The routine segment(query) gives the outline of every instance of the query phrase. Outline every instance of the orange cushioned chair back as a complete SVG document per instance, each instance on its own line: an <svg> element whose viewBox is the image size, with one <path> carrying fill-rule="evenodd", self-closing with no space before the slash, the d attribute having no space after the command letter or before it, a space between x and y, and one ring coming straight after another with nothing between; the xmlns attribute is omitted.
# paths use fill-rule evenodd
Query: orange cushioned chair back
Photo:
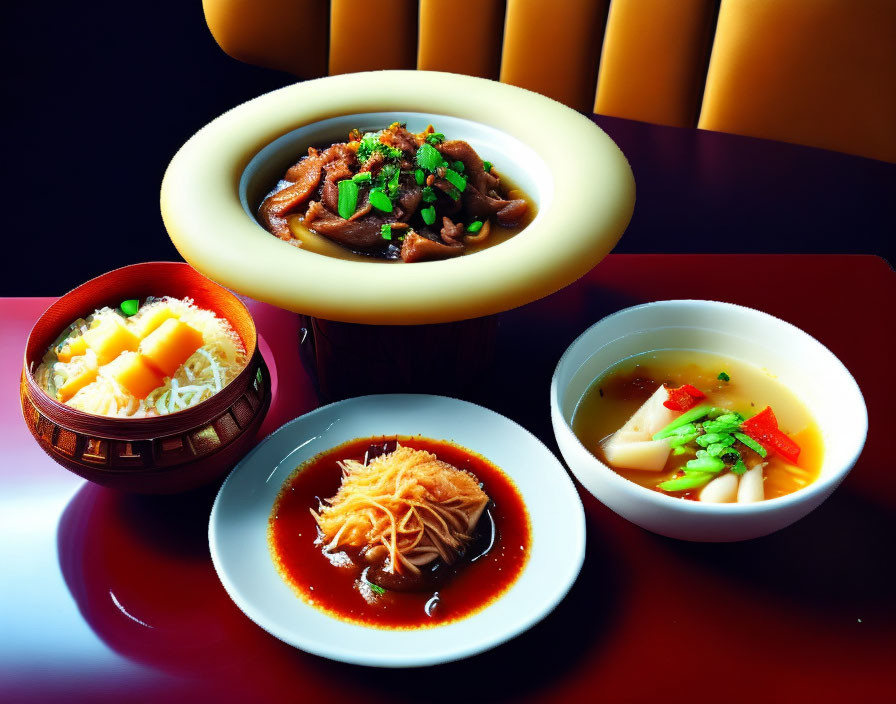
<svg viewBox="0 0 896 704"><path fill-rule="evenodd" d="M769 138L863 155L896 162L896 0L722 0L699 122L701 128Z"/></svg>
<svg viewBox="0 0 896 704"><path fill-rule="evenodd" d="M207 22L216 40L228 54L245 62L289 72L303 78L364 70L397 68L447 71L496 79L539 92L579 110L674 126L703 128L777 139L896 161L896 0L329 0L203 0Z"/></svg>

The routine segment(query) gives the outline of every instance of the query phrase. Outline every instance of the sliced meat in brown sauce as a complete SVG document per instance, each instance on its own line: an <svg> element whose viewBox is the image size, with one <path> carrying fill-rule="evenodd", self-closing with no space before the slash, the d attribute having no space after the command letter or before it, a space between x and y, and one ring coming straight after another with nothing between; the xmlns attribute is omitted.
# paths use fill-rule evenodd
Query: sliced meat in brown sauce
<svg viewBox="0 0 896 704"><path fill-rule="evenodd" d="M498 198L493 198L483 194L474 187L467 186L463 194L464 206L469 213L476 217L488 217L495 215L502 226L512 226L516 224L525 216L528 206L525 200L519 199L510 201Z"/></svg>
<svg viewBox="0 0 896 704"><path fill-rule="evenodd" d="M324 167L325 176L321 192L321 202L335 214L338 210L338 182L344 179L351 178L353 174L352 167L356 162L355 152L341 145L335 145L324 152L328 159Z"/></svg>
<svg viewBox="0 0 896 704"><path fill-rule="evenodd" d="M462 240L464 229L464 225L459 223L455 224L449 217L442 217L443 227L441 228L440 235L443 242L449 245L462 244Z"/></svg>
<svg viewBox="0 0 896 704"><path fill-rule="evenodd" d="M287 172L287 180L294 182L268 196L262 204L259 210L259 216L267 229L282 239L289 240L293 236L289 229L286 216L295 210L311 197L320 184L322 169L325 158L315 150L308 150L316 152L302 159Z"/></svg>
<svg viewBox="0 0 896 704"><path fill-rule="evenodd" d="M422 189L413 182L412 184L404 183L402 187L402 192L398 200L398 204L394 212L399 222L407 222L417 211L420 205L422 198Z"/></svg>
<svg viewBox="0 0 896 704"><path fill-rule="evenodd" d="M312 201L305 215L304 221L305 225L320 234L330 238L345 246L358 251L370 251L382 248L383 242L381 234L381 226L386 222L385 218L377 214L372 214L362 219L356 220L346 220L331 212L318 201Z"/></svg>
<svg viewBox="0 0 896 704"><path fill-rule="evenodd" d="M462 244L448 245L436 242L411 231L406 235L401 248L401 257L404 262L418 262L444 259L460 255L466 249Z"/></svg>
<svg viewBox="0 0 896 704"><path fill-rule="evenodd" d="M435 191L436 197L423 200L424 190L417 181L420 176L416 153L434 129L430 126L418 135L395 122L380 133L379 141L401 151L401 155L370 148L369 137L354 129L346 143L336 143L321 150L311 148L305 156L287 171L282 189L269 195L259 209L259 219L268 230L287 241L293 240L286 216L305 208L304 226L352 250L384 258L400 258L407 262L427 261L457 256L467 250L469 244L478 243L487 238L492 218L503 226L512 227L520 223L529 211L527 201L520 199L507 200L501 197L501 182L498 173L486 171L484 162L469 144L461 140L431 141L444 160L455 165L466 181L462 190L447 180L444 166L423 169L425 184ZM366 181L358 178L358 194L354 212L346 219L339 215L339 183L360 173L369 173L372 178ZM392 208L388 213L371 206L370 197L372 189L380 189L391 196ZM420 209L435 207L437 225L427 225L431 213L422 217ZM466 225L475 220L485 220L475 235L466 234ZM400 168L397 193L390 191L389 176L394 174ZM381 226L391 224L396 231L393 240L382 234ZM358 150L362 145L369 156L364 164L359 163Z"/></svg>
<svg viewBox="0 0 896 704"><path fill-rule="evenodd" d="M302 158L288 170L284 176L284 180L292 182L297 182L303 179L303 177L308 168L310 163L322 164L325 159L321 158L321 151L310 146L307 156Z"/></svg>
<svg viewBox="0 0 896 704"><path fill-rule="evenodd" d="M415 136L402 126L394 124L384 131L381 141L404 152L414 152L420 144Z"/></svg>
<svg viewBox="0 0 896 704"><path fill-rule="evenodd" d="M380 169L386 161L385 156L379 152L374 152L362 166L359 170L359 173L370 172L374 175L378 173Z"/></svg>
<svg viewBox="0 0 896 704"><path fill-rule="evenodd" d="M498 179L484 170L484 162L467 142L460 140L450 140L439 144L437 148L447 162L461 161L464 165L464 174L469 180L469 184L485 195L496 188L498 184Z"/></svg>
<svg viewBox="0 0 896 704"><path fill-rule="evenodd" d="M350 221L355 221L367 216L372 210L372 206L369 201L369 193L365 192L360 197L354 213L347 219Z"/></svg>

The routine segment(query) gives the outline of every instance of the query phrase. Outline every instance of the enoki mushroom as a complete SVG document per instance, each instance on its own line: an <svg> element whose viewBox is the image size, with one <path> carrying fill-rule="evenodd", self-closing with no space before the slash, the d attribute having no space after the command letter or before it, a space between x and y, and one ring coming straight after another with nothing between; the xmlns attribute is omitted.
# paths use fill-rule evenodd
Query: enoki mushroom
<svg viewBox="0 0 896 704"><path fill-rule="evenodd" d="M321 504L318 511L311 510L329 550L348 547L361 550L370 562L385 557L384 570L390 572L420 574L419 567L440 558L450 565L471 539L473 531L489 500L475 476L438 459L435 454L398 445L394 452L376 458L366 465L353 460L339 462L343 472L342 483L335 496Z"/></svg>

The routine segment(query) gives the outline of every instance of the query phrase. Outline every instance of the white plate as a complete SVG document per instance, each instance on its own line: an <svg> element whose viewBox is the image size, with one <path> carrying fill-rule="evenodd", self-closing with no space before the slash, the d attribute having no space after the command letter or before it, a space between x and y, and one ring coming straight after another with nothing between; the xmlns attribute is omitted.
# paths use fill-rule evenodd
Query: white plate
<svg viewBox="0 0 896 704"><path fill-rule="evenodd" d="M432 665L462 658L490 649L528 629L549 613L565 596L579 573L584 559L585 537L584 511L575 487L557 458L534 436L511 420L477 405L451 398L422 395L379 395L351 399L325 406L287 423L261 443L237 465L222 486L210 515L209 538L213 563L228 594L250 619L279 639L305 651L331 659L358 664L393 667ZM267 540L268 517L281 486L296 467L313 456L354 438L398 434L453 441L486 457L512 478L524 501L531 521L531 553L521 575L505 594L484 609L464 619L441 626L417 630L384 630L345 622L312 607L301 600L279 574L271 558Z"/></svg>

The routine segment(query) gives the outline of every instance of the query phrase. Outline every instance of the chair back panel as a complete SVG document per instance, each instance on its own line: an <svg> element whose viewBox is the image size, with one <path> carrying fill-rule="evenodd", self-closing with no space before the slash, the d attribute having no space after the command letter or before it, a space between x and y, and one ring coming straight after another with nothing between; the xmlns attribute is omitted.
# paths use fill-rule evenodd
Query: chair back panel
<svg viewBox="0 0 896 704"><path fill-rule="evenodd" d="M494 78L547 95L576 109L661 124L729 132L815 146L896 162L896 0L329 0L202 0L207 22L216 40L228 54L246 62L312 78L322 75L388 68L437 70Z"/></svg>
<svg viewBox="0 0 896 704"><path fill-rule="evenodd" d="M329 59L329 75L371 70L394 69L412 69L416 67L418 0L330 0ZM320 0L322 5L326 5L325 0Z"/></svg>
<svg viewBox="0 0 896 704"><path fill-rule="evenodd" d="M499 74L505 11L505 0L419 0L419 34L417 64L418 69L451 72L498 80Z"/></svg>
<svg viewBox="0 0 896 704"><path fill-rule="evenodd" d="M701 128L793 142L896 162L896 1L886 0L723 0L721 5L699 123Z"/></svg>
<svg viewBox="0 0 896 704"><path fill-rule="evenodd" d="M548 96L580 111L591 111L593 104L600 49L609 0L508 0L507 4L500 77L500 81L522 87Z"/></svg>
<svg viewBox="0 0 896 704"><path fill-rule="evenodd" d="M719 0L611 0L601 59L594 111L602 114L680 127L693 127L696 123Z"/></svg>
<svg viewBox="0 0 896 704"><path fill-rule="evenodd" d="M243 62L289 73L305 78L323 76L327 71L327 46L330 8L327 2L319 0L202 0L205 19L215 40L227 54Z"/></svg>

